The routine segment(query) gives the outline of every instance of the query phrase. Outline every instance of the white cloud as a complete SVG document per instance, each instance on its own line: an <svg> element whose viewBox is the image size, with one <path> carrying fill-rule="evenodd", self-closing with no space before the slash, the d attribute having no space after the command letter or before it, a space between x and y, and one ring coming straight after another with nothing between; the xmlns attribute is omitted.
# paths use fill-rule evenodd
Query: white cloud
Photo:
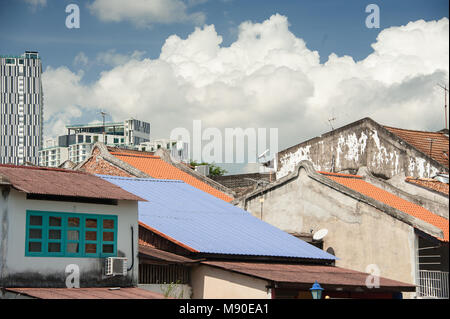
<svg viewBox="0 0 450 319"><path fill-rule="evenodd" d="M47 0L23 0L32 6L33 7L43 6L43 7L47 5Z"/></svg>
<svg viewBox="0 0 450 319"><path fill-rule="evenodd" d="M141 60L143 56L143 55L147 52L143 51L136 50L129 54L122 54L118 53L113 49L107 51L99 53L96 58L96 61L102 64L113 66L123 65L124 64L131 60Z"/></svg>
<svg viewBox="0 0 450 319"><path fill-rule="evenodd" d="M287 17L274 15L261 23L244 22L240 26L237 40L228 47L221 47L222 39L217 33L213 25L197 28L185 40L175 35L167 37L158 59L125 59L110 70L102 72L98 81L88 88L82 87L80 76L64 68L46 69L44 80L47 119L51 124L56 119L68 119L71 113L63 108L83 110L92 107L105 109L116 121L132 116L151 122L153 135L168 136L174 127L185 127L192 131L192 120L201 118L204 127L279 128L279 147L284 148L329 130L327 119L335 114L334 128L367 116L383 124L416 129L439 129L443 127L442 92L435 89L436 83L448 83L449 23L447 18L427 22L420 20L398 27L382 30L373 46L374 52L361 61L355 62L352 57L331 55L326 63L321 64L318 52L308 49L304 41L290 32ZM53 115L59 107L65 111L64 116Z"/></svg>
<svg viewBox="0 0 450 319"><path fill-rule="evenodd" d="M188 6L191 7L203 4L209 1L210 0L188 0L187 3Z"/></svg>
<svg viewBox="0 0 450 319"><path fill-rule="evenodd" d="M85 66L87 66L89 62L89 60L87 56L86 56L84 52L80 52L75 56L74 61L74 65Z"/></svg>
<svg viewBox="0 0 450 319"><path fill-rule="evenodd" d="M131 1L115 0L94 0L94 2L88 5L90 12L98 17L101 21L108 22L115 22L128 21L138 27L148 27L154 24L160 23L164 24L186 22L197 24L199 25L204 23L205 19L205 14L201 12L187 13L187 6L183 1L177 0L135 0Z"/></svg>
<svg viewBox="0 0 450 319"><path fill-rule="evenodd" d="M61 67L57 68L47 67L42 77L44 96L44 114L46 122L44 135L49 136L53 136L61 134L65 134L65 125L71 124L71 121L75 118L82 116L83 107L88 107L87 103L89 94L89 90L80 84L83 73L75 74L65 67Z"/></svg>
<svg viewBox="0 0 450 319"><path fill-rule="evenodd" d="M30 9L32 13L36 13L38 9L42 7L42 8L47 6L47 0L23 0L29 5L29 9Z"/></svg>

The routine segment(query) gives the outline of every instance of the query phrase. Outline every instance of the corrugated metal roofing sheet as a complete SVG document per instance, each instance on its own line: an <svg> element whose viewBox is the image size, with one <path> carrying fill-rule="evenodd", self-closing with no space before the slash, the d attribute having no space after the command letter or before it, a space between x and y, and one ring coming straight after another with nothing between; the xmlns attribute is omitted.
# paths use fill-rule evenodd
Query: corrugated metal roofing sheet
<svg viewBox="0 0 450 319"><path fill-rule="evenodd" d="M181 264L195 263L199 261L192 259L179 255L162 250L146 245L139 244L139 251L140 263L146 263L146 259L150 259L163 261L168 263Z"/></svg>
<svg viewBox="0 0 450 319"><path fill-rule="evenodd" d="M8 291L40 299L164 299L165 297L161 294L143 289L134 287L128 288L113 289L107 288L4 288Z"/></svg>
<svg viewBox="0 0 450 319"><path fill-rule="evenodd" d="M61 169L23 166L9 165L0 165L0 175L6 177L8 181L12 186L20 191L31 194L50 195L78 197L105 199L130 200L137 201L144 200L96 176L82 172Z"/></svg>
<svg viewBox="0 0 450 319"><path fill-rule="evenodd" d="M361 287L367 289L366 285L366 281L369 274L357 271L331 266L292 264L266 263L244 262L220 261L203 261L200 263L253 276L260 278L269 280L280 283L306 284L310 287L317 280L322 286L335 285L342 287ZM379 290L391 288L396 288L402 291L415 291L416 287L414 285L389 279L384 277L380 277L380 285Z"/></svg>
<svg viewBox="0 0 450 319"><path fill-rule="evenodd" d="M140 197L146 198L149 202L139 202L139 221L176 240L199 252L205 253L287 257L334 260L336 257L289 234L267 223L260 220L244 210L204 192L181 181L171 180L143 179L106 176L100 176L105 179Z"/></svg>

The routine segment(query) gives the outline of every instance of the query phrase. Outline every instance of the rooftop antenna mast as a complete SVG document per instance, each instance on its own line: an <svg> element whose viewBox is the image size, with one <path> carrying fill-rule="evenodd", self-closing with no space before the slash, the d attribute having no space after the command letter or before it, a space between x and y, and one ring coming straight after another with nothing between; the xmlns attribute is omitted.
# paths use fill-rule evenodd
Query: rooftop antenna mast
<svg viewBox="0 0 450 319"><path fill-rule="evenodd" d="M332 130L334 130L334 128L332 122L336 120L338 118L334 117L332 117L328 119L328 121L330 125Z"/></svg>
<svg viewBox="0 0 450 319"><path fill-rule="evenodd" d="M106 144L105 138L106 140L105 131L105 116L108 115L106 112L102 111L100 111L101 116L102 114L103 126L103 143Z"/></svg>
<svg viewBox="0 0 450 319"><path fill-rule="evenodd" d="M447 118L447 94L448 90L446 85L442 86L441 84L437 84L438 86L444 90L444 101L445 117L445 129L448 129Z"/></svg>
<svg viewBox="0 0 450 319"><path fill-rule="evenodd" d="M433 141L437 140L434 138L428 138L426 139L430 141L430 152L429 156L432 157L432 149Z"/></svg>

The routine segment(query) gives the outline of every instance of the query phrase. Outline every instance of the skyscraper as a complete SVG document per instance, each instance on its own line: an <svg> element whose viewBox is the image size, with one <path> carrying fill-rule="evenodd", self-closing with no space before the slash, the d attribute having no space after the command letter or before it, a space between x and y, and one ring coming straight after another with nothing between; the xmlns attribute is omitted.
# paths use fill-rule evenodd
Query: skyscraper
<svg viewBox="0 0 450 319"><path fill-rule="evenodd" d="M42 65L38 52L27 51L21 56L0 56L0 163L5 164L9 163L19 165L30 163L38 165L39 160L38 152L42 145L43 141L43 94L41 77L42 71Z"/></svg>

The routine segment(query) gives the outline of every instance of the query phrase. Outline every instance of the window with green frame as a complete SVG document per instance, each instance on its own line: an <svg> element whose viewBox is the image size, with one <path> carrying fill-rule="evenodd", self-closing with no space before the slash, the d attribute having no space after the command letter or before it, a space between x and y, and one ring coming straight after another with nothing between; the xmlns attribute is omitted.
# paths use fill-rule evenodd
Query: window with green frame
<svg viewBox="0 0 450 319"><path fill-rule="evenodd" d="M27 210L26 231L26 245L25 256L48 257L105 257L116 256L117 250L117 216L111 215L101 215L35 211Z"/></svg>

